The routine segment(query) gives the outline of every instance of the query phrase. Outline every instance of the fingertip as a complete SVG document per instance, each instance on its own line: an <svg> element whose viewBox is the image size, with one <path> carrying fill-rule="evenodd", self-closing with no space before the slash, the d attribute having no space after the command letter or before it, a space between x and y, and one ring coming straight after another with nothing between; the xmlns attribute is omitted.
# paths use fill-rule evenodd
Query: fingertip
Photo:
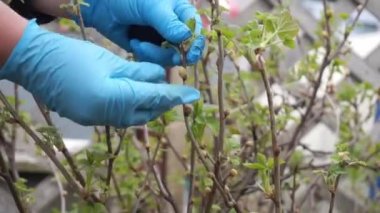
<svg viewBox="0 0 380 213"><path fill-rule="evenodd" d="M145 73L146 73L146 78L145 80L149 82L160 83L164 83L166 78L166 72L164 68L162 66L148 62L140 62L140 63L144 70L141 71Z"/></svg>
<svg viewBox="0 0 380 213"><path fill-rule="evenodd" d="M182 88L182 104L187 104L192 103L200 99L200 91L196 89L190 87L184 86Z"/></svg>
<svg viewBox="0 0 380 213"><path fill-rule="evenodd" d="M189 53L188 51L187 57L188 63L193 64L194 64L199 60L201 59L205 45L205 37L201 35L196 38L191 47Z"/></svg>
<svg viewBox="0 0 380 213"><path fill-rule="evenodd" d="M167 40L173 43L178 44L188 39L192 36L192 32L191 31L185 24L178 20L174 21L168 26L163 34L163 37Z"/></svg>

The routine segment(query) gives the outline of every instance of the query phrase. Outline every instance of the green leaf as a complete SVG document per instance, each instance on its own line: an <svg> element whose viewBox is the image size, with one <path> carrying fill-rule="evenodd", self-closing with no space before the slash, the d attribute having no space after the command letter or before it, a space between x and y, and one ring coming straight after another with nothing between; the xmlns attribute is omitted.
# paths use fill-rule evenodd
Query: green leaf
<svg viewBox="0 0 380 213"><path fill-rule="evenodd" d="M349 19L350 15L347 13L340 13L339 16L341 19L345 21Z"/></svg>
<svg viewBox="0 0 380 213"><path fill-rule="evenodd" d="M214 117L208 117L210 118L206 118L207 126L212 132L214 135L218 134L219 130L219 121Z"/></svg>
<svg viewBox="0 0 380 213"><path fill-rule="evenodd" d="M38 132L42 135L43 139L46 144L53 144L57 149L61 151L63 150L65 146L62 138L60 134L56 128L51 126L45 126L37 129L37 133Z"/></svg>
<svg viewBox="0 0 380 213"><path fill-rule="evenodd" d="M260 163L244 163L243 165L248 168L250 169L259 170L266 170L267 168L266 166Z"/></svg>
<svg viewBox="0 0 380 213"><path fill-rule="evenodd" d="M273 158L269 158L268 163L267 162L268 169L272 170L274 167L274 159Z"/></svg>
<svg viewBox="0 0 380 213"><path fill-rule="evenodd" d="M206 123L202 122L194 122L191 127L193 133L195 138L196 138L197 141L201 141L203 137L206 125Z"/></svg>
<svg viewBox="0 0 380 213"><path fill-rule="evenodd" d="M171 110L167 112L162 115L164 120L165 120L166 124L167 125L175 121L178 121L180 117L177 112L178 111L172 110Z"/></svg>
<svg viewBox="0 0 380 213"><path fill-rule="evenodd" d="M296 150L292 155L290 159L289 164L292 168L298 167L302 162L304 158L304 156L302 152L303 151Z"/></svg>
<svg viewBox="0 0 380 213"><path fill-rule="evenodd" d="M194 34L196 27L196 22L195 18L193 18L189 19L186 23L186 24L189 28L191 30L192 34Z"/></svg>
<svg viewBox="0 0 380 213"><path fill-rule="evenodd" d="M213 204L211 208L212 208L212 212L220 212L222 209L219 205L215 204Z"/></svg>
<svg viewBox="0 0 380 213"><path fill-rule="evenodd" d="M257 13L256 18L263 24L263 29L257 26L253 34L252 32L253 38L258 35L261 36L260 43L260 48L265 48L269 46L274 45L280 42L284 45L291 48L295 47L295 42L294 40L297 35L299 31L298 25L291 15L289 11L285 10L280 13L281 14L275 15L264 13ZM257 30L259 29L261 31L261 35ZM257 41L257 37L256 39L255 44Z"/></svg>
<svg viewBox="0 0 380 213"><path fill-rule="evenodd" d="M354 86L347 84L343 84L337 96L340 101L344 101L349 102L353 101L357 96L357 92Z"/></svg>
<svg viewBox="0 0 380 213"><path fill-rule="evenodd" d="M267 163L267 159L265 155L261 153L258 153L257 158L258 163L263 164L261 165L265 165Z"/></svg>
<svg viewBox="0 0 380 213"><path fill-rule="evenodd" d="M203 109L203 102L204 104L203 100L200 100L196 102L193 105L193 112L195 117L198 117L202 115Z"/></svg>
<svg viewBox="0 0 380 213"><path fill-rule="evenodd" d="M293 49L294 47L295 49L296 43L294 39L290 39L286 38L283 40L283 44L288 47Z"/></svg>
<svg viewBox="0 0 380 213"><path fill-rule="evenodd" d="M292 16L289 11L283 11L280 15L279 19L278 17L277 27L276 32L277 30L278 35L283 42L286 41L293 39L296 37L299 31L299 28L297 24L294 20Z"/></svg>
<svg viewBox="0 0 380 213"><path fill-rule="evenodd" d="M235 32L238 30L234 29L233 29L225 25L221 26L218 26L218 27L214 29L219 29L223 36L227 38L229 40L233 39L235 36Z"/></svg>

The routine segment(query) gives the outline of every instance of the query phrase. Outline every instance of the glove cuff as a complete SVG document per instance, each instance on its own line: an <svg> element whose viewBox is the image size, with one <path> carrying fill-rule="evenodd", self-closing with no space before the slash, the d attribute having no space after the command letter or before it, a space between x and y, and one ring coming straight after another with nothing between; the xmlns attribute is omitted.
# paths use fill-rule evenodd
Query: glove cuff
<svg viewBox="0 0 380 213"><path fill-rule="evenodd" d="M28 23L20 39L12 51L10 55L4 65L0 69L0 79L6 79L18 84L23 85L23 80L28 77L24 77L30 72L34 72L35 66L29 62L36 57L36 53L37 53L41 50L40 48L45 45L45 41L39 39L50 32L44 30L36 23L36 19L31 19ZM35 41L38 39L39 41Z"/></svg>

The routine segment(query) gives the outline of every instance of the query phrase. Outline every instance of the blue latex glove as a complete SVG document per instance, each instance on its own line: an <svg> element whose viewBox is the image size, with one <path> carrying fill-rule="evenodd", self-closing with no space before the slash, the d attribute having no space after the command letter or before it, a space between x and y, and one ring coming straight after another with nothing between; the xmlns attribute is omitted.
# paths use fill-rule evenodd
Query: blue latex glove
<svg viewBox="0 0 380 213"><path fill-rule="evenodd" d="M165 72L163 68L155 64L147 63L128 62L118 57L107 50L88 42L68 38L42 29L33 21L29 22L22 37L5 64L0 70L0 78L10 80L23 86L51 109L62 116L84 125L110 125L118 127L127 127L133 125L141 125L155 118L176 105L193 102L201 97L197 90L185 86L164 84Z"/></svg>
<svg viewBox="0 0 380 213"><path fill-rule="evenodd" d="M176 50L172 48L163 48L159 45L131 38L128 38L128 31L132 25L147 26L154 28L163 38L172 43L178 44L186 40L191 37L192 33L185 23L190 19L195 18L197 25L194 33L197 37L192 44L187 55L187 63L194 64L201 58L205 43L205 38L201 35L202 21L196 10L187 0L85 0L91 6L82 6L82 13L86 27L94 27L105 36L123 48L134 53L137 58L142 61L146 61L166 66L176 65L180 64L180 56Z"/></svg>

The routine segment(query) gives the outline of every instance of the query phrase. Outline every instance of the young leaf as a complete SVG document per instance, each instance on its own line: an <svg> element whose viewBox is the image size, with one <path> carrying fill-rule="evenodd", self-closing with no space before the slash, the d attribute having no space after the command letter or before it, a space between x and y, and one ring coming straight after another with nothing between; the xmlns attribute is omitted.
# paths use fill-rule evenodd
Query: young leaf
<svg viewBox="0 0 380 213"><path fill-rule="evenodd" d="M298 25L297 24L293 18L289 11L283 11L280 15L280 16L277 20L277 28L276 30L280 39L284 42L284 46L286 40L293 39L297 36L299 29Z"/></svg>
<svg viewBox="0 0 380 213"><path fill-rule="evenodd" d="M250 169L259 170L266 170L266 166L260 163L245 163L244 166Z"/></svg>
<svg viewBox="0 0 380 213"><path fill-rule="evenodd" d="M195 18L193 18L189 19L186 23L186 24L189 28L191 30L192 34L194 34L196 27L196 22Z"/></svg>
<svg viewBox="0 0 380 213"><path fill-rule="evenodd" d="M257 158L258 163L259 163L263 165L265 165L267 163L267 159L265 155L260 153L258 153Z"/></svg>

